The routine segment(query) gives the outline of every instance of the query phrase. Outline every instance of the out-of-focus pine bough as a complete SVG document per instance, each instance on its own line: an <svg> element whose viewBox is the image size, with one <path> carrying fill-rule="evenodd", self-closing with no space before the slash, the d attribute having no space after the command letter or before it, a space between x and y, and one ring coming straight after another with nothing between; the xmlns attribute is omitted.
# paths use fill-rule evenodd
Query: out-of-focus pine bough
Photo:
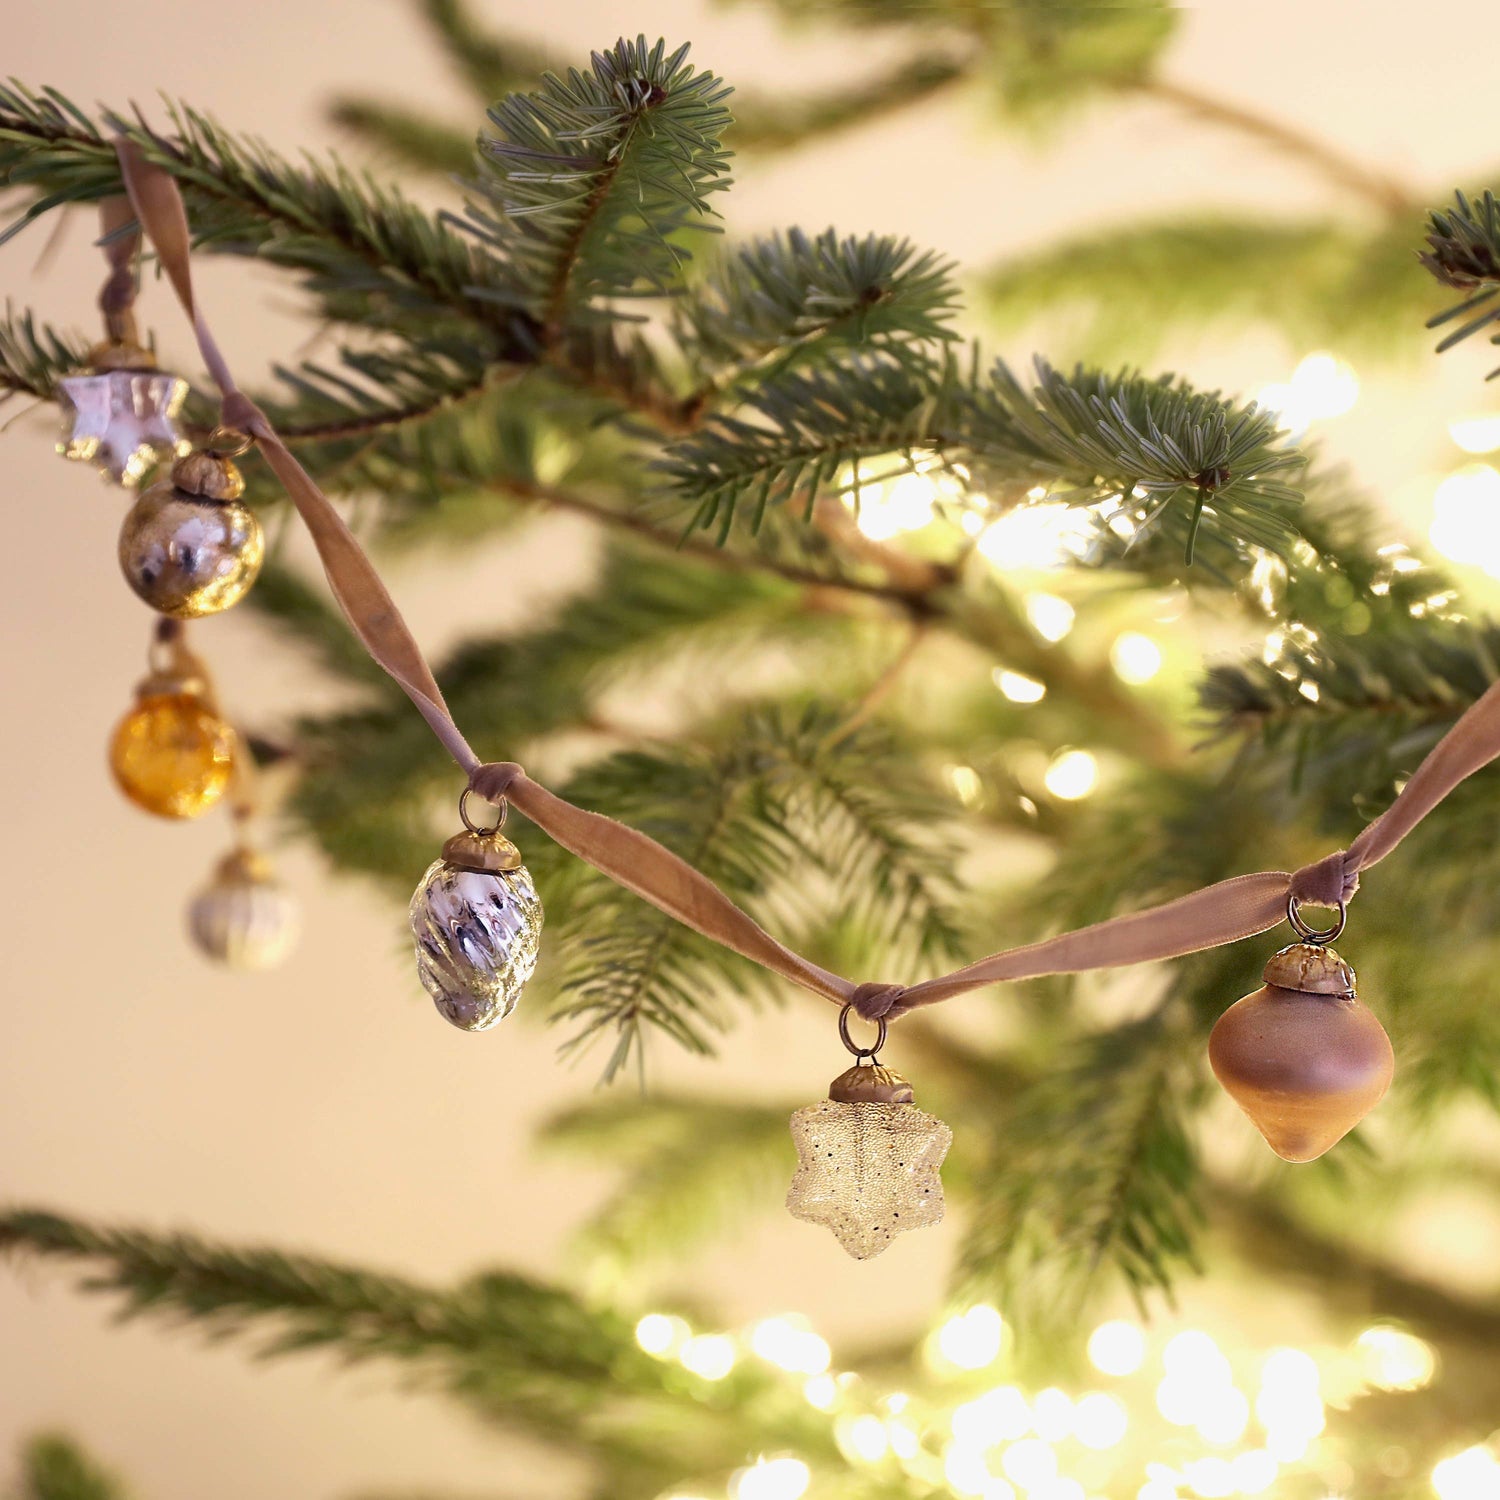
<svg viewBox="0 0 1500 1500"><path fill-rule="evenodd" d="M1431 307L1408 284L1419 226L1405 196L1331 152L1160 81L1171 14L1160 6L939 9L923 19L923 47L889 73L789 108L750 107L734 122L726 85L660 44L622 42L573 72L487 31L458 3L423 6L460 74L491 109L479 145L387 106L346 101L340 115L403 163L463 172L467 203L433 215L374 178L335 163L289 162L180 105L163 131L11 85L0 91L0 173L24 221L119 190L109 133L121 128L179 179L202 253L257 258L297 276L313 315L345 342L338 355L283 371L264 403L303 461L334 496L366 497L360 526L386 557L500 536L539 517L571 517L599 534L599 569L577 596L521 631L473 636L438 666L445 697L482 755L522 758L573 799L646 828L813 956L864 976L914 978L959 956L1111 914L1247 869L1294 865L1348 838L1499 669L1494 628L1466 620L1450 582L1388 537L1368 506L1284 440L1267 414L1177 378L1041 364L1029 381L962 341L954 267L897 237L789 231L718 245L729 148L769 151L816 139L955 85L998 88L1008 117L1056 128L1055 107L1143 96L1241 130L1337 180L1379 225L1138 227L995 272L991 302L1026 316L1055 302L1096 297L1111 329L1208 313L1263 319L1273 280L1303 333L1324 317L1397 347ZM1224 1005L1255 985L1262 954L1247 945L1186 960L1101 1007L1096 985L1051 981L1007 994L1008 1041L978 1048L919 1018L901 1028L929 1108L963 1122L946 1175L964 1228L959 1294L997 1298L1018 1327L1068 1335L1116 1286L1149 1296L1213 1251L1286 1275L1286 1245L1331 1306L1348 1307L1345 1268L1356 1263L1456 1370L1476 1370L1496 1309L1411 1277L1372 1250L1408 1195L1377 1195L1358 1141L1269 1200L1204 1165L1202 1039ZM82 1263L133 1307L267 1338L276 1352L319 1346L409 1365L476 1410L591 1456L615 1497L722 1477L753 1452L786 1448L839 1463L831 1424L748 1368L717 1388L641 1356L625 1315L499 1272L440 1290L309 1260L12 1213L0 1236L13 1250ZM1500 1006L1493 1005L1500 857L1488 837L1500 792L1479 777L1425 825L1359 897L1359 971L1389 1009L1404 1068L1372 1137L1388 1184L1469 1170L1435 1127L1466 1100L1500 1108ZM445 828L453 772L403 699L360 655L318 586L275 566L251 597L289 647L362 694L355 707L273 729L299 765L288 820L336 863L406 894ZM610 1096L553 1122L550 1145L618 1159L623 1181L579 1237L587 1274L631 1288L754 1209L783 1175L786 1105ZM550 914L544 1001L573 1046L603 1037L608 1073L644 1060L653 1034L700 1053L778 988L525 833ZM1493 198L1433 215L1427 266L1466 295L1455 340L1489 324L1500 258ZM0 387L45 402L89 342L13 312L0 332ZM113 1494L82 1458L48 1438L27 1455L22 1493L44 1500ZM1219 733L1205 746L1181 686L1201 628L1256 645L1256 658L1209 672L1201 703ZM1087 746L1110 794L1083 802L1048 790L1050 757ZM1142 629L1166 643L1167 670L1145 685L1120 680L1110 646ZM1461 930L1465 1004L1429 979L1430 933ZM1496 1396L1490 1375L1413 1441L1435 1448ZM1017 841L1050 857L1052 874L1026 888L993 871ZM902 33L905 6L833 7L822 19ZM898 541L878 521L914 482L921 512ZM1061 517L1056 557L1037 559L1025 528ZM880 1355L911 1390L926 1378L905 1349ZM255 503L281 503L266 472L246 461ZM666 694L675 711L643 723L633 705ZM886 1495L872 1470L846 1493Z"/></svg>

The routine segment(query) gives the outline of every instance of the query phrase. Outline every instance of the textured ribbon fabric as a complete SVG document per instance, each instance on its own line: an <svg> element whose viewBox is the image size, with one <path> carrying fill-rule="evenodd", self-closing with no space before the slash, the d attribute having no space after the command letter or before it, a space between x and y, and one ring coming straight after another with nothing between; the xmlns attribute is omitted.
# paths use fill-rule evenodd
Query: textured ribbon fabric
<svg viewBox="0 0 1500 1500"><path fill-rule="evenodd" d="M812 963L775 940L701 873L643 833L558 798L511 762L481 763L451 717L430 668L375 569L336 510L277 436L265 415L238 389L194 299L190 271L190 234L181 198L171 174L150 162L137 145L122 138L115 143L133 209L192 323L203 358L223 397L223 424L253 437L308 526L339 607L374 660L402 686L482 798L509 801L567 850L674 919L826 999L853 1006L868 1019L891 1018L993 983L1171 959L1270 930L1284 918L1289 899L1330 908L1350 900L1362 872L1381 860L1461 781L1500 755L1500 684L1493 685L1436 745L1383 815L1367 826L1349 847L1292 873L1266 872L1237 876L1160 905L989 956L958 970L914 985L851 982Z"/></svg>

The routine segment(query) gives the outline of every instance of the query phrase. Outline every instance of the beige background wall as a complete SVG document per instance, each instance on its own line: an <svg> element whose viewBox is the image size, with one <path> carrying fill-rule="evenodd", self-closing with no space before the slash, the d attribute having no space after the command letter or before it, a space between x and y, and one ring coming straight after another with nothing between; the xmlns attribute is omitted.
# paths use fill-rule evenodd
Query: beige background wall
<svg viewBox="0 0 1500 1500"><path fill-rule="evenodd" d="M400 912L356 883L335 882L302 850L283 861L305 902L307 933L296 959L271 978L234 978L210 970L184 944L179 909L224 842L222 824L164 827L125 807L105 778L101 745L142 667L147 615L120 584L112 552L120 500L90 474L54 459L47 414L16 421L0 440L5 477L0 579L6 733L0 751L5 861L0 883L6 949L0 1029L0 1198L368 1259L408 1273L443 1277L492 1261L550 1274L568 1230L603 1183L527 1154L530 1122L591 1087L591 1065L555 1066L550 1036L518 1024L472 1039L437 1023L411 980ZM65 1423L123 1467L153 1500L296 1500L429 1483L541 1495L550 1470L530 1468L511 1481L517 1450L425 1399L400 1399L383 1372L337 1373L317 1359L265 1366L149 1328L110 1328L102 1304L72 1296L58 1276L0 1270L0 1468L19 1434ZM979 131L971 101L945 100L808 154L747 167L728 208L740 230L786 223L900 230L966 260L1139 204L1255 203L1277 214L1317 201L1318 185L1224 136L1145 105L1082 122L1042 153ZM16 7L6 23L2 70L92 103L179 94L287 150L331 142L320 108L335 87L380 89L439 104L460 97L414 23L395 0L260 0L237 11L196 3L54 3ZM1493 95L1470 65L1496 26L1486 0L1452 0L1440 28L1406 7L1285 4L1214 5L1188 14L1169 71L1267 106L1410 178L1469 183L1495 158ZM736 1315L799 1306L835 1335L870 1306L901 1323L935 1301L948 1240L940 1233L912 1237L857 1274L826 1235L776 1219L702 1265L701 1280ZM1355 412L1328 426L1327 438L1422 531L1434 470L1454 461L1445 421L1484 404L1479 350L1435 361L1415 328L1411 371L1369 377ZM831 78L879 50L778 35L753 7L562 0L544 8L503 7L577 55L627 29L693 39L700 62L762 87ZM527 535L522 561L488 553L462 565L494 605L487 619L454 614L446 582L418 567L392 579L420 634L437 646L463 628L521 619L586 568L589 536L571 524L548 523ZM203 282L224 344L248 381L303 339L290 289L241 266L210 266ZM243 610L201 632L233 708L254 720L315 700L318 690ZM81 216L42 277L31 273L45 230L0 251L0 287L59 322L90 327L98 271ZM798 1001L735 1039L738 1065L779 1077L782 1092L817 1097L835 1060L825 1012ZM1285 375L1304 351L1267 337L1179 351L1193 375L1248 390ZM183 327L162 293L145 303L166 352L188 360ZM716 1070L667 1058L659 1076L708 1088Z"/></svg>

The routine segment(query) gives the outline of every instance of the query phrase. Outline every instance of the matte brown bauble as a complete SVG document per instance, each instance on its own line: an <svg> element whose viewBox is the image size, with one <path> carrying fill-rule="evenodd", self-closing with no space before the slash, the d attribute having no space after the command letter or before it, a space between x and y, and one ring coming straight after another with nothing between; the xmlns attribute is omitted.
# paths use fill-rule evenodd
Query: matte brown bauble
<svg viewBox="0 0 1500 1500"><path fill-rule="evenodd" d="M159 613L181 620L217 613L240 602L260 571L264 556L264 536L254 513L242 503L243 481L234 465L209 453L193 453L177 461L171 478L144 491L124 519L119 542L119 559L124 576L138 596Z"/></svg>
<svg viewBox="0 0 1500 1500"><path fill-rule="evenodd" d="M1395 1068L1391 1042L1376 1016L1355 997L1355 973L1334 951L1314 944L1297 943L1274 955L1264 969L1265 986L1232 1005L1217 1022L1209 1041L1209 1059L1215 1075L1275 1151L1284 1160L1306 1163L1322 1155L1348 1133L1384 1096Z"/></svg>

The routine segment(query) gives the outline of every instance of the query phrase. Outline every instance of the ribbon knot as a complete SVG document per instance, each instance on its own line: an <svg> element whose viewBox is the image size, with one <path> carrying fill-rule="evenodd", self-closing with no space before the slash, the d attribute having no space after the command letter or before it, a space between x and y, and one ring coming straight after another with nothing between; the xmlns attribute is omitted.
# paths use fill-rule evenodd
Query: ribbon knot
<svg viewBox="0 0 1500 1500"><path fill-rule="evenodd" d="M1347 903L1357 891L1359 884L1359 870L1349 863L1347 851L1340 850L1298 870L1291 877L1290 894L1298 902L1321 907L1334 908Z"/></svg>
<svg viewBox="0 0 1500 1500"><path fill-rule="evenodd" d="M856 1012L864 1019L873 1022L886 1018L905 992L905 987L898 984L875 982L858 984L849 1000Z"/></svg>
<svg viewBox="0 0 1500 1500"><path fill-rule="evenodd" d="M514 782L525 775L524 769L517 763L505 761L479 764L470 775L468 786L477 796L492 804L498 805L503 801Z"/></svg>

